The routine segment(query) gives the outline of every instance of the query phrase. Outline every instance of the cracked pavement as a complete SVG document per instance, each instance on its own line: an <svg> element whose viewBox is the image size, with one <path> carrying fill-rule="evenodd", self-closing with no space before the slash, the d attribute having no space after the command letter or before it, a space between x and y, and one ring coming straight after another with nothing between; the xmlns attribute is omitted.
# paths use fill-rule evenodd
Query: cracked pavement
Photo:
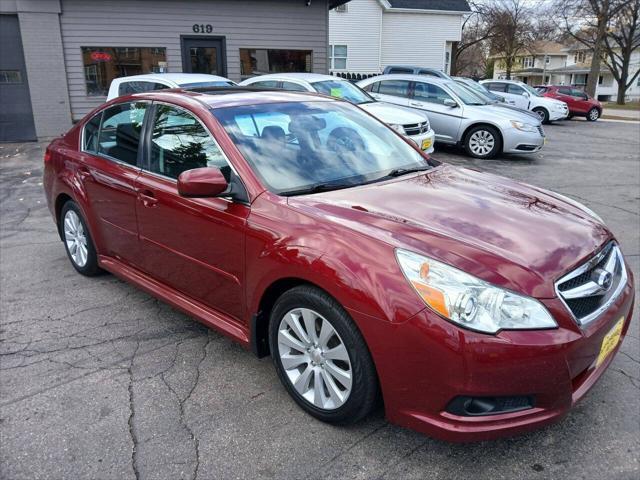
<svg viewBox="0 0 640 480"><path fill-rule="evenodd" d="M501 478L639 478L640 352L637 305L630 330L613 364L592 390L562 422L517 438L467 445L449 444L388 424L380 412L357 425L348 428L325 425L302 413L282 388L268 358L259 360L243 348L132 286L109 275L88 279L76 274L66 257L45 203L41 182L44 143L0 144L0 322L0 479L104 479L359 478L364 479ZM640 248L640 125L576 120L545 127L550 140L545 150L529 157L511 157L485 161L468 159L454 149L439 149L434 156L445 161L489 171L555 190L585 203L602 216L617 236L639 284Z"/></svg>

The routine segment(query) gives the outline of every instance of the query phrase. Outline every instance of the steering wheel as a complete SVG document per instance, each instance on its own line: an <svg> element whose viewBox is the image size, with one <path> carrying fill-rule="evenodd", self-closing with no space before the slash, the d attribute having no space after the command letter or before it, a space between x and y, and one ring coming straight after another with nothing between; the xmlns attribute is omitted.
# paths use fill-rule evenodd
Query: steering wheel
<svg viewBox="0 0 640 480"><path fill-rule="evenodd" d="M328 137L327 143L326 145L328 149L334 151L339 154L346 154L359 152L365 150L365 142L356 130L346 127L338 127L331 131Z"/></svg>

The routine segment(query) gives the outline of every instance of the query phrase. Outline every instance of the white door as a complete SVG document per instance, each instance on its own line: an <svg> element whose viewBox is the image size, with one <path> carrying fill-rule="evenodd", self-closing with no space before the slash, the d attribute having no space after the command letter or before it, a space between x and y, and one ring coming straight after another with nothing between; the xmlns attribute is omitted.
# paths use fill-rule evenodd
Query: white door
<svg viewBox="0 0 640 480"><path fill-rule="evenodd" d="M514 105L519 108L523 109L528 110L530 106L530 96L528 92L523 88L519 85L513 84L506 84L506 95L508 95L508 98L514 101Z"/></svg>
<svg viewBox="0 0 640 480"><path fill-rule="evenodd" d="M505 102L510 105L519 106L518 104L519 100L518 96L508 92L507 89L507 84L503 82L489 82L482 84L491 91L505 98ZM526 107L518 107L521 108L527 108Z"/></svg>

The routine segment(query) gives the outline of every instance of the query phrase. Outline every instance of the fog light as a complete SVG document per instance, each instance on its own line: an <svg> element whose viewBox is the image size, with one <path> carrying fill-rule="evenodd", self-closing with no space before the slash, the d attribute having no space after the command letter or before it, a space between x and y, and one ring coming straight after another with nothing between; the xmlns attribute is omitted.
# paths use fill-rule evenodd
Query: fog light
<svg viewBox="0 0 640 480"><path fill-rule="evenodd" d="M511 413L528 409L534 407L535 403L533 396L516 396L484 397L457 396L447 406L446 411L453 414L461 416L476 416L493 415L507 413Z"/></svg>

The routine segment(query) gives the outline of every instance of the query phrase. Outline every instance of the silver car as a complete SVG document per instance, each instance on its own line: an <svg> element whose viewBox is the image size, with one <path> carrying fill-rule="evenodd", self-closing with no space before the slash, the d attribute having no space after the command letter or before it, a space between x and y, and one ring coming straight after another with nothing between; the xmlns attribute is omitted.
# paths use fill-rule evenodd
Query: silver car
<svg viewBox="0 0 640 480"><path fill-rule="evenodd" d="M545 145L545 134L540 120L527 113L490 104L465 87L452 80L415 75L379 75L360 81L358 85L378 100L427 112L436 137L436 142L463 146L468 154L477 158L492 158L501 153L531 153L539 151Z"/></svg>

